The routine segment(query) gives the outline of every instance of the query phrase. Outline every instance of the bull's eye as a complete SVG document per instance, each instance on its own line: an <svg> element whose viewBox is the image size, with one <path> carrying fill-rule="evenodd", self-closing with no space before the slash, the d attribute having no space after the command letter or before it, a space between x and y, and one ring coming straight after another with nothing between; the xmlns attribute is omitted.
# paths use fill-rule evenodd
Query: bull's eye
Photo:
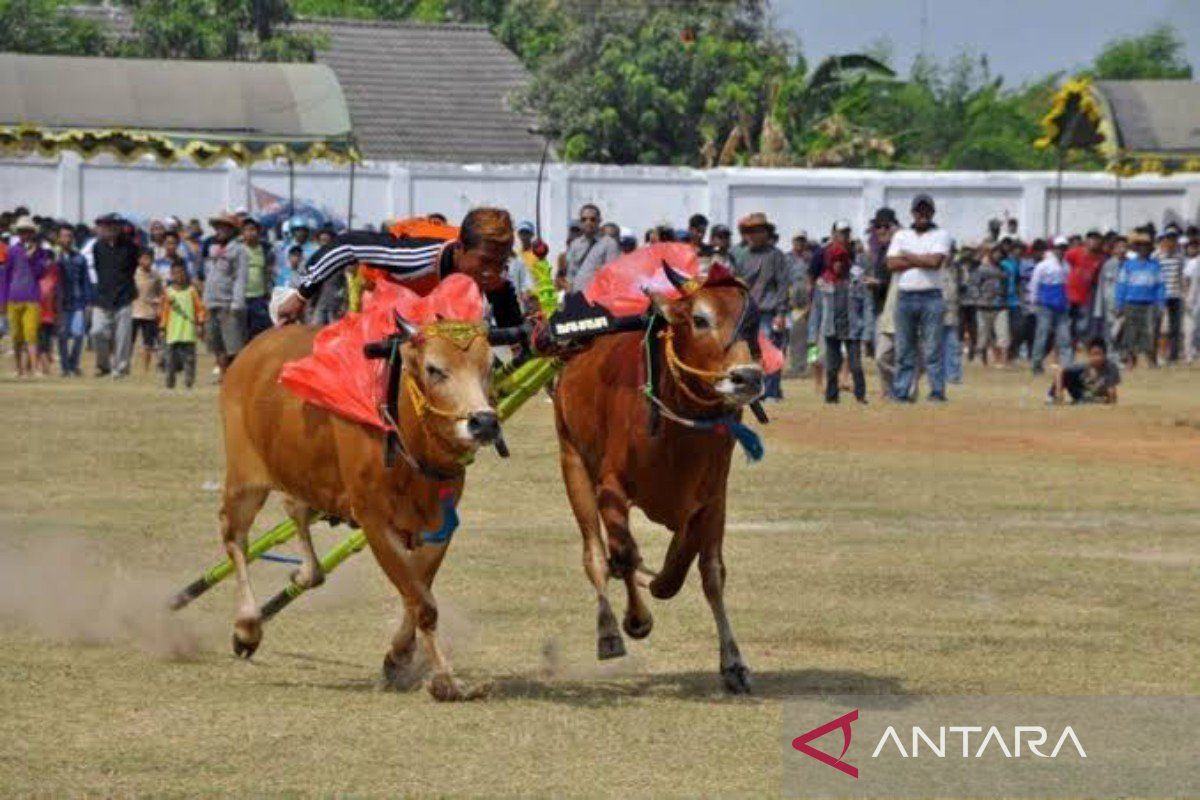
<svg viewBox="0 0 1200 800"><path fill-rule="evenodd" d="M693 327L697 330L702 331L707 330L711 328L711 322L705 315L696 314L692 316Z"/></svg>
<svg viewBox="0 0 1200 800"><path fill-rule="evenodd" d="M430 364L425 367L427 379L432 383L436 383L445 380L448 376L446 371L434 365Z"/></svg>

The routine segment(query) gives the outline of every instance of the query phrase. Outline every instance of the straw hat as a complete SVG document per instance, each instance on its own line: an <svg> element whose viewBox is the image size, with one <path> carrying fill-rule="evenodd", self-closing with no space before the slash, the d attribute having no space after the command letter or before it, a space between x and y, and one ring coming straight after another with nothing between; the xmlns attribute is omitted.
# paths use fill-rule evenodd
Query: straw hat
<svg viewBox="0 0 1200 800"><path fill-rule="evenodd" d="M760 228L770 228L770 223L766 215L761 212L755 212L742 217L738 222L738 231L745 231Z"/></svg>
<svg viewBox="0 0 1200 800"><path fill-rule="evenodd" d="M38 228L30 216L24 215L17 219L13 227L14 231L28 230L36 232Z"/></svg>
<svg viewBox="0 0 1200 800"><path fill-rule="evenodd" d="M215 228L219 225L226 225L236 230L241 228L241 221L236 215L226 212L208 218L209 224Z"/></svg>

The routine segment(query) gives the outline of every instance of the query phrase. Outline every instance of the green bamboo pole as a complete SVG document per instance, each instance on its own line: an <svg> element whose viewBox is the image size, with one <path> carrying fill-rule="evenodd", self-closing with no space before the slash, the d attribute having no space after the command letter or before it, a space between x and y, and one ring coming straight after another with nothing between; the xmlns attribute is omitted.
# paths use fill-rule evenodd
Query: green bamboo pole
<svg viewBox="0 0 1200 800"><path fill-rule="evenodd" d="M319 562L323 574L327 576L345 561L366 546L366 536L361 530L356 530L326 554ZM272 618L308 589L291 580L286 587L265 603L260 611L263 622Z"/></svg>
<svg viewBox="0 0 1200 800"><path fill-rule="evenodd" d="M175 595L170 602L170 608L175 611L185 606L231 574L234 569L232 561L227 558L211 568ZM297 533L295 523L289 518L251 542L247 549L247 563L254 561L267 551L291 538Z"/></svg>

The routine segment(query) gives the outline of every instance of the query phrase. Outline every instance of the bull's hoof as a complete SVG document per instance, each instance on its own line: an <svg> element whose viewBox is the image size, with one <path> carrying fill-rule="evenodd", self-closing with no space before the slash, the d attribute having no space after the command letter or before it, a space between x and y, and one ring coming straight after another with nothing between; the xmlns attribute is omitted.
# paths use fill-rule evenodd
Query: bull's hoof
<svg viewBox="0 0 1200 800"><path fill-rule="evenodd" d="M644 619L638 618L634 615L626 613L622 625L624 632L633 639L638 640L645 639L651 633L653 626L653 618L648 612Z"/></svg>
<svg viewBox="0 0 1200 800"><path fill-rule="evenodd" d="M440 702L454 702L469 701L484 698L490 693L491 685L487 684L477 687L470 687L447 673L439 673L434 675L429 684L428 688L431 695Z"/></svg>
<svg viewBox="0 0 1200 800"><path fill-rule="evenodd" d="M290 579L296 585L302 587L307 590L315 589L323 585L326 579L324 571L317 567L311 579L305 579L301 569L293 571Z"/></svg>
<svg viewBox="0 0 1200 800"><path fill-rule="evenodd" d="M385 655L382 668L382 682L384 690L399 691L407 691L419 684L421 676L420 670L416 669L410 650L407 659L394 660L391 651Z"/></svg>
<svg viewBox="0 0 1200 800"><path fill-rule="evenodd" d="M257 650L261 640L251 642L243 641L235 630L232 636L232 648L235 656L249 660Z"/></svg>
<svg viewBox="0 0 1200 800"><path fill-rule="evenodd" d="M599 660L605 660L622 657L626 655L626 651L623 640L619 634L615 633L607 635L599 635L597 643L597 655Z"/></svg>
<svg viewBox="0 0 1200 800"><path fill-rule="evenodd" d="M721 668L721 675L724 687L729 694L740 695L751 693L750 671L744 664L736 663Z"/></svg>

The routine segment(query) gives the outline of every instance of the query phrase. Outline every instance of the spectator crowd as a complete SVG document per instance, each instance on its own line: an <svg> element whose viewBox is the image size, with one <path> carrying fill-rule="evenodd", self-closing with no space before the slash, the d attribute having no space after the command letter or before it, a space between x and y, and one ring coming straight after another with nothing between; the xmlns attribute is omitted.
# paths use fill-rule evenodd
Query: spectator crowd
<svg viewBox="0 0 1200 800"><path fill-rule="evenodd" d="M993 220L976 242L958 242L937 224L934 199L924 193L914 198L906 225L892 208L879 208L864 231L840 219L820 238L795 230L785 253L777 225L761 212L740 218L735 231L695 213L682 228L658 225L641 234L605 218L595 203L583 205L555 259L530 222L520 222L509 276L528 309L537 309L539 292L584 289L602 266L645 244L674 241L694 246L702 264L725 263L746 283L761 312L762 331L789 355L788 377L810 375L827 402L836 403L847 388L859 402L868 403L866 359L873 359L879 397L894 402L915 402L923 378L928 401L945 402L948 384L960 383L967 360L1006 370L1024 364L1036 375L1055 364L1051 397L1115 401L1119 362L1128 368L1195 361L1200 353L1200 228L1146 224L1126 234L1110 231L1025 239L1013 220ZM130 375L139 342L142 370L162 370L166 386L195 384L197 343L205 343L222 373L245 343L272 325L272 298L294 287L314 252L338 233L299 215L270 228L248 213L220 213L206 220L153 219L143 228L113 213L101 216L90 226L37 217L22 208L0 214L0 324L20 377L52 373L79 377L84 347L95 350L96 377ZM326 324L359 307L363 285L351 269L342 280L329 282L306 311L310 323ZM767 399L781 399L783 388L778 375L766 386Z"/></svg>

